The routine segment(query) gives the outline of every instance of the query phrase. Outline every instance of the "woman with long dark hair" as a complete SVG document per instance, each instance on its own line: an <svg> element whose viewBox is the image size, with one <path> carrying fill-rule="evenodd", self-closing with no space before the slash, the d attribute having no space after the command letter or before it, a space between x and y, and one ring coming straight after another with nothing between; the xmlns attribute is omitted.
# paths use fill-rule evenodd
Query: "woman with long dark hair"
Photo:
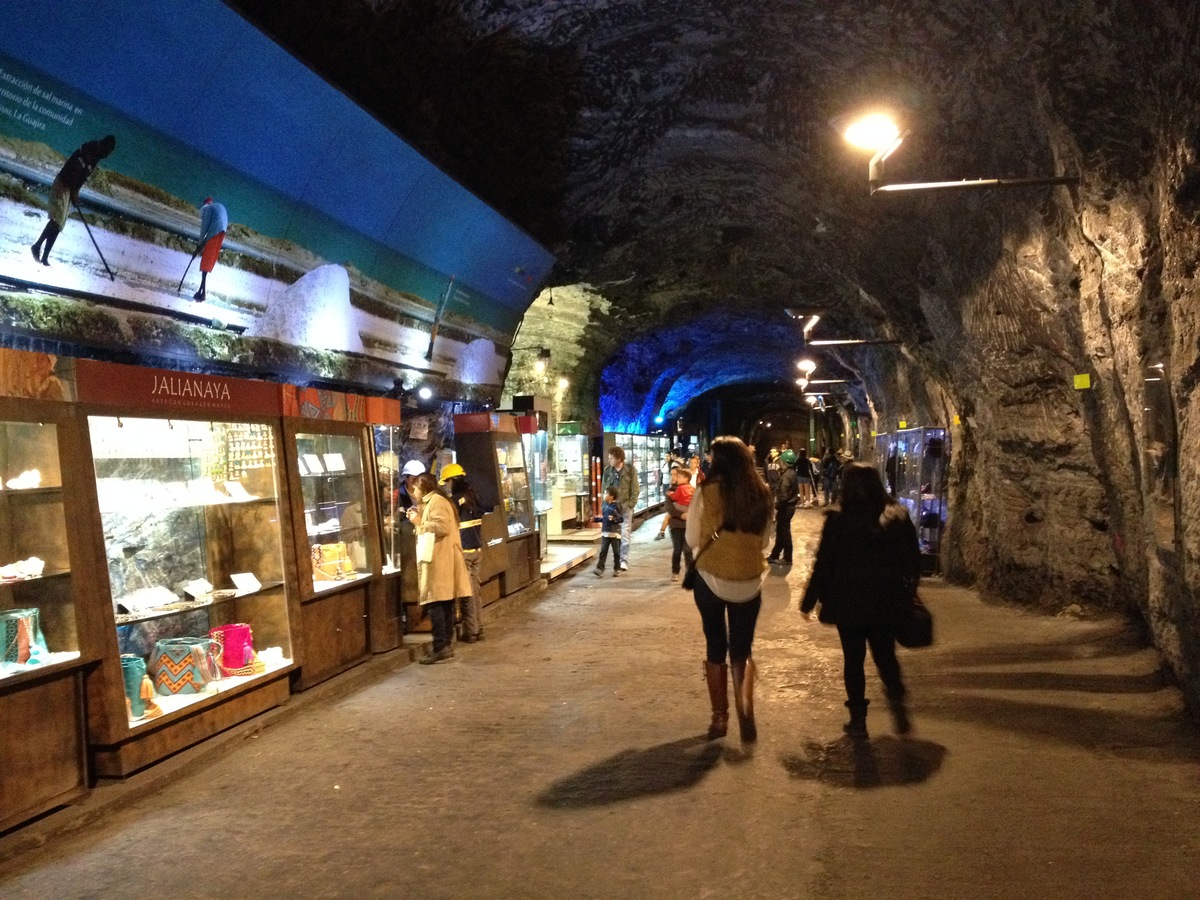
<svg viewBox="0 0 1200 900"><path fill-rule="evenodd" d="M754 664L751 654L756 621L761 605L761 584L768 567L764 557L772 531L772 496L745 444L735 436L717 437L711 445L712 462L704 481L696 491L688 511L685 540L693 552L697 574L693 597L700 613L706 644L705 674L712 708L709 740L726 735L728 724L728 673L732 671L734 697L742 741L755 741L757 734L753 704Z"/></svg>
<svg viewBox="0 0 1200 900"><path fill-rule="evenodd" d="M434 535L432 552L429 559L422 560L418 551L418 602L430 621L433 634L433 654L419 660L423 665L453 658L453 639L456 603L461 598L470 598L472 589L462 550L458 517L454 504L441 490L435 477L431 473L425 472L417 476L412 486L414 505L407 513L415 527L419 548L424 535Z"/></svg>
<svg viewBox="0 0 1200 900"><path fill-rule="evenodd" d="M920 551L916 530L904 507L889 497L877 470L863 463L848 463L841 472L840 506L827 513L811 577L799 608L806 616L820 602L819 621L837 627L844 655L844 680L850 719L843 729L854 738L867 738L864 660L868 646L884 686L897 733L905 734L912 729L904 702L906 692L895 650L895 625L903 604L911 598L920 575Z"/></svg>

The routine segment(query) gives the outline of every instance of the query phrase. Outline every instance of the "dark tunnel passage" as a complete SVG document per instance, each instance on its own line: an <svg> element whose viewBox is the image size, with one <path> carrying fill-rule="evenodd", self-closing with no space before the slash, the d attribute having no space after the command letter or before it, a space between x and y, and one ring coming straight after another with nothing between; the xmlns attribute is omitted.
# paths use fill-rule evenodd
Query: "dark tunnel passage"
<svg viewBox="0 0 1200 900"><path fill-rule="evenodd" d="M242 0L237 8L557 254L558 265L513 341L506 393L522 393L546 376L533 367L548 349L562 414L610 430L643 430L684 420L767 443L764 423L775 418L800 434L824 434L870 459L873 433L895 432L902 423L945 427L950 432L949 513L942 562L946 576L989 594L1052 610L1079 603L1133 614L1164 654L1195 705L1200 703L1200 433L1189 405L1200 370L1198 196L1200 137L1200 6L1169 0L1028 4L680 0L602 5L585 0L415 3L315 0L288 5ZM832 125L866 109L887 109L910 133L885 170L892 182L1072 176L1074 184L868 195L867 154L847 147ZM818 364L810 380L827 380L811 413L795 365L806 350ZM804 346L803 323L788 310L821 315ZM872 342L814 347L816 339Z"/></svg>

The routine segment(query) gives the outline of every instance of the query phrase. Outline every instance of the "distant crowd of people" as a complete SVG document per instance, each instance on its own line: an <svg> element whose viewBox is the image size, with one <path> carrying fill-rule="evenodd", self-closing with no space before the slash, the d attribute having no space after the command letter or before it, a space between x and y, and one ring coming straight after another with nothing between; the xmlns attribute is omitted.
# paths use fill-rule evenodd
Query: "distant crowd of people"
<svg viewBox="0 0 1200 900"><path fill-rule="evenodd" d="M843 728L854 740L867 738L865 660L868 649L880 674L896 731L904 735L912 728L905 703L906 691L895 649L899 616L915 592L920 572L920 551L916 530L905 510L890 497L877 470L834 448L822 448L812 457L785 444L770 448L760 469L753 448L732 435L715 438L702 460L698 454L671 454L666 461L665 507L654 539L672 538L671 581L683 580L699 612L705 647L704 672L711 708L708 739L724 738L728 728L731 691L741 740L757 740L754 706L755 664L752 651L763 582L772 564L788 566L793 562L792 522L797 508L826 507L821 537L799 608L806 616L819 607L819 621L837 628L844 654L843 676L850 719ZM414 461L405 464L397 494L416 533L420 604L433 630L433 652L423 664L453 658L457 607L462 608L462 641L473 642L483 637L478 572L483 511L461 465L446 465L439 480ZM614 578L628 571L634 514L641 487L639 474L621 446L608 450L601 479L600 544L594 575L603 576L610 562Z"/></svg>

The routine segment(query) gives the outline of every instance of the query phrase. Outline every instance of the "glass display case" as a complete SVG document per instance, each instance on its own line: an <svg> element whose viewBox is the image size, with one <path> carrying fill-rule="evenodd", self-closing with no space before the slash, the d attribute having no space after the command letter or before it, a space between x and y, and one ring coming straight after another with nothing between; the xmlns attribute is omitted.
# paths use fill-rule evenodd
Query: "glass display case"
<svg viewBox="0 0 1200 900"><path fill-rule="evenodd" d="M559 434L555 439L556 455L556 471L558 487L566 494L588 493L589 471L589 451L590 439L584 434Z"/></svg>
<svg viewBox="0 0 1200 900"><path fill-rule="evenodd" d="M382 546L382 572L389 575L401 570L401 524L407 522L399 500L399 482L401 465L399 459L400 440L399 427L388 425L376 425L374 429L374 444L379 487L377 500L379 517L382 524L381 534Z"/></svg>
<svg viewBox="0 0 1200 900"><path fill-rule="evenodd" d="M946 519L946 475L949 453L946 428L921 427L897 431L895 435L895 452L888 459L895 459L896 499L906 507L913 522L917 526L926 572L937 572L941 535Z"/></svg>
<svg viewBox="0 0 1200 900"><path fill-rule="evenodd" d="M875 464L890 496L896 497L897 468L898 462L896 455L896 442L895 435L888 433L875 434Z"/></svg>
<svg viewBox="0 0 1200 900"><path fill-rule="evenodd" d="M129 725L132 729L290 667L292 658L280 522L286 518L279 506L276 433L269 424L110 416L88 416L108 579Z"/></svg>
<svg viewBox="0 0 1200 900"><path fill-rule="evenodd" d="M533 504L517 416L506 413L469 413L454 415L456 458L466 471L486 513L483 518L484 551L480 566L481 583L500 575L498 585L482 584L486 604L489 591L496 590L495 597L506 596L523 588L539 577L538 554L539 541L534 529Z"/></svg>
<svg viewBox="0 0 1200 900"><path fill-rule="evenodd" d="M89 782L84 674L97 655L96 630L86 628L87 604L79 602L86 587L88 521L83 503L90 475L83 466L60 465L83 453L81 424L64 403L0 397L0 761L0 833L87 793ZM3 361L39 359L35 356L0 350Z"/></svg>
<svg viewBox="0 0 1200 900"><path fill-rule="evenodd" d="M296 436L296 463L299 470L304 522L309 548L309 566L314 592L326 591L371 576L375 549L369 545L365 517L369 514L366 498L366 486L360 438L356 435L297 431Z"/></svg>
<svg viewBox="0 0 1200 900"><path fill-rule="evenodd" d="M58 448L58 429L54 423L0 421L0 640L4 645L0 661L0 682L25 674L45 671L46 667L79 659L70 558L67 543L67 525Z"/></svg>
<svg viewBox="0 0 1200 900"><path fill-rule="evenodd" d="M525 464L522 441L519 436L496 435L495 448L495 459L499 474L499 505L503 511L509 537L532 533L534 526L533 504L528 471Z"/></svg>
<svg viewBox="0 0 1200 900"><path fill-rule="evenodd" d="M540 515L547 512L552 504L551 495L552 481L548 457L549 442L547 430L540 430L534 433L526 433L522 435L524 457L530 476L530 488L535 514Z"/></svg>
<svg viewBox="0 0 1200 900"><path fill-rule="evenodd" d="M664 435L651 435L647 437L648 445L648 451L646 467L647 477L647 502L650 507L665 501L665 485L668 474L665 469L667 456L670 448L669 438Z"/></svg>
<svg viewBox="0 0 1200 900"><path fill-rule="evenodd" d="M613 446L620 446L626 452L626 461L634 466L639 479L639 492L634 512L641 512L663 502L664 496L662 468L670 445L668 437L661 435L639 435L609 432L602 437L605 453L604 465L607 466L607 453Z"/></svg>

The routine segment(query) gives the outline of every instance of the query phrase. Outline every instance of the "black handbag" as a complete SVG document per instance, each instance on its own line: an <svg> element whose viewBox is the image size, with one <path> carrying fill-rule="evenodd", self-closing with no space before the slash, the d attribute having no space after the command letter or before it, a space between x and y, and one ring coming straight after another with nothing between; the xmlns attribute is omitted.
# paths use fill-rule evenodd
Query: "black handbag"
<svg viewBox="0 0 1200 900"><path fill-rule="evenodd" d="M720 529L711 536L694 556L691 565L688 566L681 582L681 587L685 590L692 591L695 587L698 575L696 565L700 558L720 535Z"/></svg>
<svg viewBox="0 0 1200 900"><path fill-rule="evenodd" d="M895 634L896 640L900 645L910 649L928 647L933 643L933 620L930 612L920 599L915 591L908 602L903 605L897 619Z"/></svg>

